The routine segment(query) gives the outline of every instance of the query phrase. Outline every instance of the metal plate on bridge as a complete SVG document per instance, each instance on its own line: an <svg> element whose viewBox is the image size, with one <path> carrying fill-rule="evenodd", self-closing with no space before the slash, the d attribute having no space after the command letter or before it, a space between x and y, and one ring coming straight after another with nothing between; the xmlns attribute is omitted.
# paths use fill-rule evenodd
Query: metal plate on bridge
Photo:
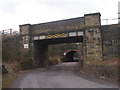
<svg viewBox="0 0 120 90"><path fill-rule="evenodd" d="M77 34L79 35L77 36L83 36L83 32L81 31L80 30Z"/></svg>
<svg viewBox="0 0 120 90"><path fill-rule="evenodd" d="M38 40L39 38L40 37L37 36L33 37L33 40Z"/></svg>
<svg viewBox="0 0 120 90"><path fill-rule="evenodd" d="M45 39L45 35L41 35L40 37L39 35L39 39Z"/></svg>
<svg viewBox="0 0 120 90"><path fill-rule="evenodd" d="M77 36L76 32L69 32L69 36Z"/></svg>
<svg viewBox="0 0 120 90"><path fill-rule="evenodd" d="M57 38L67 37L69 35L66 33L62 33L58 34L46 35L45 39L46 37L46 39Z"/></svg>

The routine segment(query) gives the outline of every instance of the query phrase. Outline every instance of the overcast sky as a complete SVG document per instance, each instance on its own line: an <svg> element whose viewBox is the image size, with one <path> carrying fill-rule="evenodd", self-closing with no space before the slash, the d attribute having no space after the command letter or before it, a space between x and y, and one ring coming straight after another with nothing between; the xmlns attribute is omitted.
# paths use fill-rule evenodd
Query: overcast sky
<svg viewBox="0 0 120 90"><path fill-rule="evenodd" d="M101 14L101 19L113 19L118 17L118 1L120 0L0 0L0 30L4 30L12 28L14 30L19 30L19 25L31 23L29 24L33 24L47 22L59 20L73 18L77 17L81 17L85 14L100 12ZM118 23L118 20L109 20L108 24L113 24ZM102 24L107 24L105 20L102 20Z"/></svg>

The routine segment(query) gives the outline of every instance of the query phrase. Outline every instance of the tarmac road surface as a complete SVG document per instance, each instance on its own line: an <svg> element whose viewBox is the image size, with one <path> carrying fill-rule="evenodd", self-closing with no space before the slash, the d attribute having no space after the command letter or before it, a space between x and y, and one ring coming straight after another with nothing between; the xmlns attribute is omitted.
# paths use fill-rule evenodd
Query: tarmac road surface
<svg viewBox="0 0 120 90"><path fill-rule="evenodd" d="M110 84L105 82L100 83L100 81L99 80L94 82L94 81L89 80L78 75L73 72L75 71L73 71L76 67L76 62L68 62L70 63L66 62L68 63L61 63L57 65L48 67L46 68L39 68L32 71L28 73L22 75L17 78L12 85L11 88L117 88L117 85Z"/></svg>

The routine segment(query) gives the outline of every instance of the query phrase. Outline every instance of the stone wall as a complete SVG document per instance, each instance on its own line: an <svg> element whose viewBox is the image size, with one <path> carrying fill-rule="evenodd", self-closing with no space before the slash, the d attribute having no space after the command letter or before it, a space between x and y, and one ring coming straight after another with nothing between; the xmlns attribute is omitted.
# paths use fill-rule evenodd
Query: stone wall
<svg viewBox="0 0 120 90"><path fill-rule="evenodd" d="M84 72L88 74L93 75L100 78L105 79L103 78L111 79L113 81L118 81L118 70L117 65L106 65L92 64L84 64Z"/></svg>
<svg viewBox="0 0 120 90"><path fill-rule="evenodd" d="M103 59L106 60L114 57L118 57L118 25L106 25L101 27L101 33L102 31L101 35L102 33L102 37L103 51Z"/></svg>
<svg viewBox="0 0 120 90"><path fill-rule="evenodd" d="M40 35L45 34L45 35L48 34L60 33L63 32L61 33L66 32L72 31L79 30L79 29L84 27L84 17L79 17L81 18L77 18L65 20L58 21L45 23L32 25L33 35L37 35L42 34Z"/></svg>
<svg viewBox="0 0 120 90"><path fill-rule="evenodd" d="M85 23L86 27L84 40L85 46L84 44L85 49L84 53L85 51L85 60L90 60L88 61L93 60L102 60L102 46L101 35L101 31L100 27L101 25L100 18L100 14L99 13L97 14L91 14L85 15Z"/></svg>

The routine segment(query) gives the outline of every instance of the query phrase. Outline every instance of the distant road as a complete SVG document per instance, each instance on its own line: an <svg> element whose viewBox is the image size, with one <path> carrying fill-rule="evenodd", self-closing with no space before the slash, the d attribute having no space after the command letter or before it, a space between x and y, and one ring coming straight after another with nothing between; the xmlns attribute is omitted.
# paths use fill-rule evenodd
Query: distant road
<svg viewBox="0 0 120 90"><path fill-rule="evenodd" d="M17 80L13 83L12 88L113 88L117 87L117 86L103 82L104 83L100 83L100 81L99 80L94 82L95 81L86 80L88 79L83 78L80 76L74 73L73 70L76 66L76 62L71 62L73 63L61 63L57 65L48 67L49 68L42 68L36 69L17 78Z"/></svg>

